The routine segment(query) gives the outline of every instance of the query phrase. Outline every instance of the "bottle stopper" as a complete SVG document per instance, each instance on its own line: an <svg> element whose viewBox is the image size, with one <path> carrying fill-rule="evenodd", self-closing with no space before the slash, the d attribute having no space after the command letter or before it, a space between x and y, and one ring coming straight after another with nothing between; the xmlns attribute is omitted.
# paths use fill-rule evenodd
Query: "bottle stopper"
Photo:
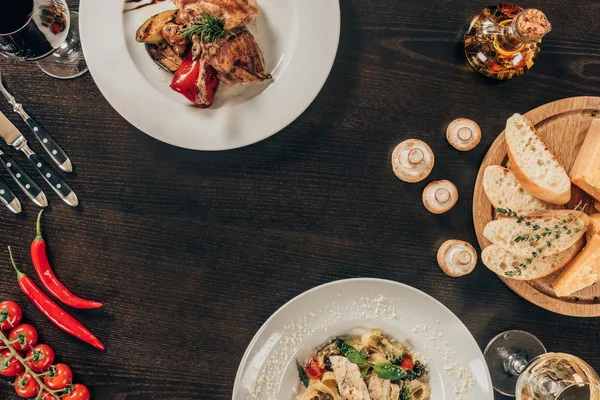
<svg viewBox="0 0 600 400"><path fill-rule="evenodd" d="M544 35L551 31L552 27L548 19L544 13L537 9L525 9L516 16L513 21L513 27L517 34L524 42L531 43L536 42L542 39Z"/></svg>
<svg viewBox="0 0 600 400"><path fill-rule="evenodd" d="M450 123L447 128L446 134L448 142L456 149L462 151L467 151L471 150L477 146L481 139L481 130L478 124L472 120L464 118L458 118Z"/></svg>
<svg viewBox="0 0 600 400"><path fill-rule="evenodd" d="M426 186L423 192L422 199L425 206L429 211L435 214L441 214L450 210L456 203L458 199L458 192L456 187L452 182L445 180L441 180L432 182Z"/></svg>
<svg viewBox="0 0 600 400"><path fill-rule="evenodd" d="M466 275L473 271L477 262L477 252L470 244L464 241L456 240L448 240L441 245L437 254L437 260L439 265L443 272L452 277L458 277Z"/></svg>
<svg viewBox="0 0 600 400"><path fill-rule="evenodd" d="M413 183L421 181L427 177L433 169L434 163L434 154L430 147L423 141L416 139L408 139L397 145L392 154L392 164L393 170L398 178L406 182Z"/></svg>

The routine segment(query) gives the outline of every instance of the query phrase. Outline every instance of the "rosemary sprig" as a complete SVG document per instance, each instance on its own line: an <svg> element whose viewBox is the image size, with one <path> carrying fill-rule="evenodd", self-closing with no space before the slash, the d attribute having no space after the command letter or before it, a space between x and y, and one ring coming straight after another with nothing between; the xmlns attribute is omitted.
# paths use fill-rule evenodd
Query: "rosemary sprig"
<svg viewBox="0 0 600 400"><path fill-rule="evenodd" d="M538 243L541 239L546 238L545 246L540 244L531 254L533 258L526 259L526 264L523 263L511 270L505 272L504 275L511 277L521 275L527 268L527 264L531 264L534 258L541 257L545 247L550 249L553 240L558 240L563 233L568 235L581 232L580 228L571 229L571 226L577 221L579 216L585 209L586 205L581 206L581 202L573 211L578 211L577 215L573 216L569 214L571 222L566 219L561 220L561 225L555 224L553 229L544 226L542 234L536 232L542 228L537 224L533 224L529 221L525 221L525 217L510 209L497 208L495 212L517 218L516 223L520 224L524 222L526 226L531 228L532 233L526 233L516 237L513 240L518 243L521 242Z"/></svg>
<svg viewBox="0 0 600 400"><path fill-rule="evenodd" d="M191 41L193 36L197 36L204 42L215 42L227 34L232 32L224 29L224 18L217 17L205 12L198 21L183 29L179 30L179 34Z"/></svg>

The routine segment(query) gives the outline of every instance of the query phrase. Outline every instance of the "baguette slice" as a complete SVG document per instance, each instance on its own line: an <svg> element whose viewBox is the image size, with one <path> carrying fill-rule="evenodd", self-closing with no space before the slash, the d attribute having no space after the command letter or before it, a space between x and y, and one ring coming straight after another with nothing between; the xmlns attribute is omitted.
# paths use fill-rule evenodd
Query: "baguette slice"
<svg viewBox="0 0 600 400"><path fill-rule="evenodd" d="M530 258L539 256L548 257L564 251L579 241L586 232L589 219L585 213L571 210L551 210L525 214L523 220L519 223L517 218L505 218L489 222L484 229L484 236L494 244L519 257ZM551 234L544 236L546 228L550 230ZM559 238L556 238L556 231L560 232ZM517 238L526 238L516 242ZM546 246L549 241L552 246ZM539 249L542 249L541 255Z"/></svg>
<svg viewBox="0 0 600 400"><path fill-rule="evenodd" d="M563 272L552 285L557 296L561 297L570 295L599 281L600 281L600 235L593 236L584 249L575 259Z"/></svg>
<svg viewBox="0 0 600 400"><path fill-rule="evenodd" d="M532 124L520 114L514 114L507 122L505 133L508 155L511 162L511 167L516 177L526 190L536 197L550 203L559 205L566 204L571 198L571 182L563 166L559 163L554 155L538 135Z"/></svg>
<svg viewBox="0 0 600 400"><path fill-rule="evenodd" d="M486 168L484 172L483 183L484 190L489 200L495 208L507 208L519 213L524 213L541 210L547 210L554 209L555 205L546 202L535 197L525 190L510 170L499 165L491 165Z"/></svg>
<svg viewBox="0 0 600 400"><path fill-rule="evenodd" d="M531 264L527 263L527 258L516 256L508 252L499 246L493 245L487 247L482 251L481 256L483 263L493 272L500 276L518 280L532 280L541 278L549 275L563 268L571 262L579 252L583 245L583 240L579 240L578 242L564 251L553 256L544 257L533 260ZM521 268L524 264L525 268Z"/></svg>

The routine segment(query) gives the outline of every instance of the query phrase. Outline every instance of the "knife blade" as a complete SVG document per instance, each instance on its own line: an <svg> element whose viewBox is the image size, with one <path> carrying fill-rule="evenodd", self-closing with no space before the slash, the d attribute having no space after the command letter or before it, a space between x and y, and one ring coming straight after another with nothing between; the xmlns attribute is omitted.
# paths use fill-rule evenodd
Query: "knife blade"
<svg viewBox="0 0 600 400"><path fill-rule="evenodd" d="M24 153L31 162L42 177L62 200L70 206L75 207L79 204L78 198L74 192L59 174L55 171L40 157L30 149L25 138L21 133L6 117L1 111L0 113L0 137L9 145Z"/></svg>
<svg viewBox="0 0 600 400"><path fill-rule="evenodd" d="M0 202L6 206L10 210L14 213L17 214L21 212L22 208L19 200L5 182L0 178Z"/></svg>
<svg viewBox="0 0 600 400"><path fill-rule="evenodd" d="M41 189L31 178L28 174L23 171L21 167L6 154L0 150L0 162L9 173L13 179L27 196L30 199L37 205L44 208L48 206L47 198L45 194Z"/></svg>
<svg viewBox="0 0 600 400"><path fill-rule="evenodd" d="M72 172L73 168L72 163L66 152L62 148L43 127L32 118L28 114L23 108L22 104L18 103L14 97L5 88L0 79L0 91L6 99L13 107L13 111L19 114L46 152L60 169L66 172Z"/></svg>

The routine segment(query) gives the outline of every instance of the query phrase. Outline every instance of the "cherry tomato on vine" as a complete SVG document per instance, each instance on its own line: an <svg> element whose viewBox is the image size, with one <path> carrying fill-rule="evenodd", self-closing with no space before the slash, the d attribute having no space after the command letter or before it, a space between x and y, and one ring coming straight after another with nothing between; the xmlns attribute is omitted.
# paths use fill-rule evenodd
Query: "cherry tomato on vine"
<svg viewBox="0 0 600 400"><path fill-rule="evenodd" d="M21 373L16 377L14 387L16 392L20 397L25 398L31 398L37 396L40 390L40 386L35 380L29 373Z"/></svg>
<svg viewBox="0 0 600 400"><path fill-rule="evenodd" d="M305 364L304 368L306 373L309 378L314 379L319 379L323 376L324 372L324 368L313 358L312 358Z"/></svg>
<svg viewBox="0 0 600 400"><path fill-rule="evenodd" d="M56 400L56 398L52 395L46 391L44 389L40 394L39 398L42 400Z"/></svg>
<svg viewBox="0 0 600 400"><path fill-rule="evenodd" d="M23 372L24 368L20 362L14 357L8 349L0 350L0 375L8 377L12 377L22 372Z"/></svg>
<svg viewBox="0 0 600 400"><path fill-rule="evenodd" d="M28 324L21 324L11 330L9 334L9 340L16 340L12 345L15 350L20 351L27 351L38 342L38 334L35 328Z"/></svg>
<svg viewBox="0 0 600 400"><path fill-rule="evenodd" d="M22 318L22 311L19 305L12 301L4 301L0 303L0 330L5 330L10 329L14 327L19 324Z"/></svg>
<svg viewBox="0 0 600 400"><path fill-rule="evenodd" d="M90 395L89 391L86 386L85 386L81 384L75 384L74 383L72 392L62 397L61 396L61 400L90 400Z"/></svg>
<svg viewBox="0 0 600 400"><path fill-rule="evenodd" d="M401 362L400 367L405 370L412 370L414 366L414 362L413 361L410 357L407 356L403 358Z"/></svg>
<svg viewBox="0 0 600 400"><path fill-rule="evenodd" d="M45 344L38 344L30 349L27 355L28 360L27 364L34 372L38 373L46 371L54 362L55 354L52 348Z"/></svg>
<svg viewBox="0 0 600 400"><path fill-rule="evenodd" d="M60 363L50 367L49 374L44 376L44 380L45 384L49 389L54 390L59 390L68 387L72 380L72 372L69 366L65 364Z"/></svg>

